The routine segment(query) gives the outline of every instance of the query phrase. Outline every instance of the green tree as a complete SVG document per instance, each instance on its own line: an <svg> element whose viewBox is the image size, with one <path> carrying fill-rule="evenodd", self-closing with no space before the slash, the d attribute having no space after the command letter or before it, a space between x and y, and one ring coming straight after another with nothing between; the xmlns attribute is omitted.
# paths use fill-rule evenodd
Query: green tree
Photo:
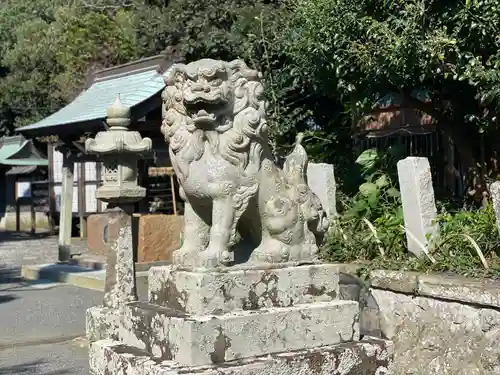
<svg viewBox="0 0 500 375"><path fill-rule="evenodd" d="M445 133L453 138L459 149L465 162L472 166L480 157L479 142L473 142L479 132L495 132L498 126L498 109L500 102L500 47L498 26L500 22L500 3L495 0L459 1L433 0L299 0L294 15L282 40L283 46L296 64L295 71L309 78L317 91L324 93L335 92L348 109L357 113L368 108L380 97L390 93L398 94L406 104L434 116ZM432 101L428 102L414 95L417 90L427 92Z"/></svg>
<svg viewBox="0 0 500 375"><path fill-rule="evenodd" d="M79 2L36 0L6 1L0 12L0 73L0 117L7 127L22 125L36 121L52 113L71 100L82 89L85 76L89 69L96 66L101 67L126 62L139 56L133 22L128 12L117 9L112 15Z"/></svg>

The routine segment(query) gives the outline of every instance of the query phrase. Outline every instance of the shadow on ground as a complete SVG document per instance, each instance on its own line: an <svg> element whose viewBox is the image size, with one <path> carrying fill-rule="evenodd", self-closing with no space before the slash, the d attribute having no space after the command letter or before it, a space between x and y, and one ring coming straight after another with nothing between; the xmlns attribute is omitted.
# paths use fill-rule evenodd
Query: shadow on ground
<svg viewBox="0 0 500 375"><path fill-rule="evenodd" d="M15 375L26 374L49 375L59 375L70 374L73 372L72 369L65 369L50 371L44 371L40 367L47 363L46 361L38 360L17 365L2 367L0 365L0 375Z"/></svg>
<svg viewBox="0 0 500 375"><path fill-rule="evenodd" d="M33 234L29 232L4 231L0 231L0 247L3 242L23 241L32 240L38 240L50 237L54 235L53 233L48 231L36 233Z"/></svg>
<svg viewBox="0 0 500 375"><path fill-rule="evenodd" d="M0 295L0 304L10 302L17 299L19 298L13 295ZM2 374L1 370L0 373L1 374Z"/></svg>
<svg viewBox="0 0 500 375"><path fill-rule="evenodd" d="M21 267L17 266L4 265L0 264L0 284L11 283L16 283L21 281Z"/></svg>

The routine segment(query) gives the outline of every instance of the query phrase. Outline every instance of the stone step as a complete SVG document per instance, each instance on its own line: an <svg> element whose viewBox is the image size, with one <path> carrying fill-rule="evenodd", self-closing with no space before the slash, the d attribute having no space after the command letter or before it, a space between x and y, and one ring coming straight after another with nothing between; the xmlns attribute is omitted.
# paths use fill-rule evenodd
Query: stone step
<svg viewBox="0 0 500 375"><path fill-rule="evenodd" d="M253 267L249 266L238 266L210 271L184 268L176 266L152 267L149 272L148 286L150 303L170 308L190 314L202 315L209 314L222 314L240 310L255 310L271 307L286 307L303 304L332 301L338 298L339 292L339 269L337 265L329 264L310 264L306 265L288 264Z"/></svg>
<svg viewBox="0 0 500 375"><path fill-rule="evenodd" d="M119 340L126 344L151 353L155 357L165 360L173 360L187 366L199 366L287 351L310 349L320 346L332 345L348 341L359 341L358 303L353 301L338 301L324 302L288 307L271 308L254 311L242 311L219 315L198 316L185 314L172 309L141 302L130 304L123 309L120 319Z"/></svg>
<svg viewBox="0 0 500 375"><path fill-rule="evenodd" d="M55 282L61 282L78 287L100 291L104 291L106 273L105 269L97 269L67 264L52 263L48 264L28 265L23 265L21 269L21 277L27 280L49 280ZM136 280L137 292L141 300L147 300L147 285L148 271L138 271L136 274Z"/></svg>
<svg viewBox="0 0 500 375"><path fill-rule="evenodd" d="M85 254L81 255L76 255L71 258L68 262L69 265L73 265L96 270L104 270L106 267L106 257L98 255L90 254ZM157 261L153 262L135 262L135 272L147 272L150 268L154 267L165 266L169 264L169 262L163 261Z"/></svg>
<svg viewBox="0 0 500 375"><path fill-rule="evenodd" d="M393 358L393 344L389 341L373 338L366 338L358 342L350 342L304 350L280 353L227 362L222 365L213 365L194 367L185 366L173 361L158 362L147 353L138 349L121 343L108 340L99 341L91 344L89 352L90 367L94 375L103 375L112 374L123 375L133 368L133 374L180 375L250 375L303 374L328 375L336 374L349 375L376 375L389 374Z"/></svg>

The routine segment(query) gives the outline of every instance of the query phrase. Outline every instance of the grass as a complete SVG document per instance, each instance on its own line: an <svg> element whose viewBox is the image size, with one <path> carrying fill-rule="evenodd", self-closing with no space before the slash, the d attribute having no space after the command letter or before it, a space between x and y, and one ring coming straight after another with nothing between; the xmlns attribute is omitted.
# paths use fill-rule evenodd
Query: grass
<svg viewBox="0 0 500 375"><path fill-rule="evenodd" d="M418 258L408 251L406 245L406 234L402 217L396 217L390 210L371 221L365 217L357 218L347 218L341 217L333 223L333 228L322 250L322 254L325 260L338 263L350 263L361 264L365 271L380 269L410 271L425 273L451 273L471 277L500 278L500 237L492 204L491 202L482 209L449 211L443 208L436 221L439 228L439 236L433 241L429 251L424 244L420 245L426 256Z"/></svg>

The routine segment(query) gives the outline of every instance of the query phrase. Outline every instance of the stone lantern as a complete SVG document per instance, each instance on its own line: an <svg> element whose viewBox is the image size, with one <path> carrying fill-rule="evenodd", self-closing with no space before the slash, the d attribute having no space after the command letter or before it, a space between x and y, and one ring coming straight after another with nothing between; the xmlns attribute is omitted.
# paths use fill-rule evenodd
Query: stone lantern
<svg viewBox="0 0 500 375"><path fill-rule="evenodd" d="M125 303L137 300L135 281L135 265L133 256L131 215L134 207L133 203L138 202L146 196L146 189L137 184L137 162L143 153L149 152L152 147L152 141L148 138L143 139L140 133L127 129L131 122L131 113L130 108L123 105L118 97L115 103L109 106L107 110L107 122L109 126L108 130L99 132L94 139L87 139L85 143L86 152L90 154L97 154L103 159L104 167L104 178L103 184L96 192L97 198L108 203L107 212L109 223L120 227L117 241L110 244L106 265L106 276L104 302L104 307L114 309Z"/></svg>
<svg viewBox="0 0 500 375"><path fill-rule="evenodd" d="M99 132L94 139L87 139L85 144L86 152L90 154L96 154L102 156L104 167L104 174L103 185L96 191L96 197L108 203L109 206L114 206L133 203L142 200L146 195L146 189L137 185L137 162L141 154L151 151L152 141L148 138L142 138L139 132L127 130L131 120L130 108L123 105L118 95L116 102L107 108L107 122L109 126L109 130Z"/></svg>

